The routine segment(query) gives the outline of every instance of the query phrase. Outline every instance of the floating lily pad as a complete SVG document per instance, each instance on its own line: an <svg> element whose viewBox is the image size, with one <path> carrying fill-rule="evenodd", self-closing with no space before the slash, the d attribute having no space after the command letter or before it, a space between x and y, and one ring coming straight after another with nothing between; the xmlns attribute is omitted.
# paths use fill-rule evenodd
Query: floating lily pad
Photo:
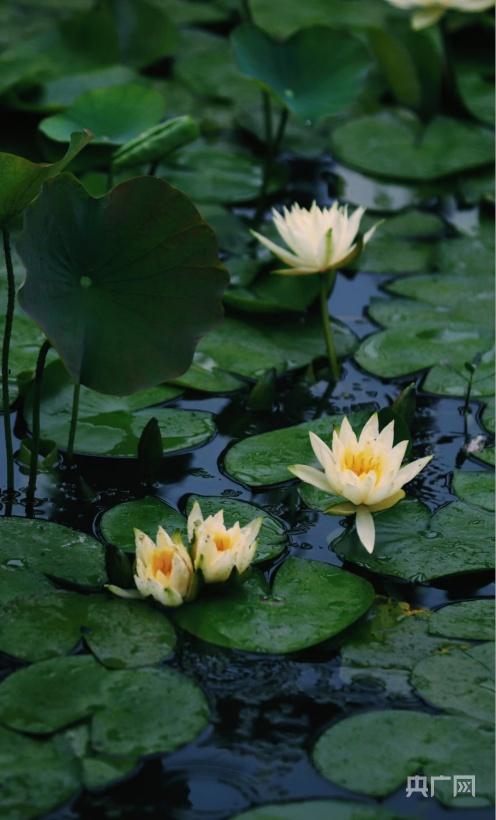
<svg viewBox="0 0 496 820"><path fill-rule="evenodd" d="M26 569L22 566L9 566L7 563L0 565L0 604L2 606L18 596L22 595L28 598L36 593L41 593L53 591L54 587L46 577L39 572L31 571Z"/></svg>
<svg viewBox="0 0 496 820"><path fill-rule="evenodd" d="M456 81L458 90L467 109L476 118L492 127L494 123L495 113L494 88L494 67L489 64L463 63L455 67Z"/></svg>
<svg viewBox="0 0 496 820"><path fill-rule="evenodd" d="M374 599L374 591L371 585L363 579L324 563L293 558L288 558L278 571L271 590L267 589L263 576L256 572L242 584L217 596L181 607L173 614L180 627L205 641L229 648L253 652L284 654L300 650L321 642L339 633L366 612Z"/></svg>
<svg viewBox="0 0 496 820"><path fill-rule="evenodd" d="M70 106L85 92L114 86L127 85L141 81L140 77L131 69L122 65L113 65L85 72L65 75L49 79L41 86L39 95L28 107L37 110L54 111Z"/></svg>
<svg viewBox="0 0 496 820"><path fill-rule="evenodd" d="M324 416L318 419L293 426L249 437L237 443L227 451L224 460L224 465L227 472L234 479L250 486L262 486L280 483L292 479L288 469L288 465L296 463L317 464L310 444L309 435L310 430L326 440L331 437L333 426L341 424L342 416ZM358 427L364 424L370 415L368 411L351 414L350 421Z"/></svg>
<svg viewBox="0 0 496 820"><path fill-rule="evenodd" d="M429 315L425 305L443 309L444 315L444 322L451 318L461 321L469 322L474 321L486 326L491 323L484 310L488 302L493 298L494 286L490 276L480 277L477 281L477 288L468 304L464 292L467 285L467 277L460 275L445 274L407 277L394 281L388 285L388 290L395 294L415 300L415 305L420 305L425 312ZM443 322L443 314L439 312L439 322Z"/></svg>
<svg viewBox="0 0 496 820"><path fill-rule="evenodd" d="M55 523L41 520L12 517L0 519L0 561L8 567L21 567L40 572L51 577L83 587L99 587L106 582L104 551L101 543L86 534Z"/></svg>
<svg viewBox="0 0 496 820"><path fill-rule="evenodd" d="M444 507L431 518L426 508L420 502L407 500L386 511L375 515L376 537L374 552L370 555L363 548L354 529L347 531L333 543L333 549L343 560L350 561L380 574L396 576L408 581L425 582L441 577L479 571L490 570L494 567L494 557L489 535L492 515L480 508L457 502Z"/></svg>
<svg viewBox="0 0 496 820"><path fill-rule="evenodd" d="M494 392L494 347L476 355L479 361L470 381L470 372L465 364L471 364L470 360L463 364L455 367L449 364L441 364L434 367L428 373L423 386L425 391L444 395L465 397L469 390L472 397L481 397L492 396Z"/></svg>
<svg viewBox="0 0 496 820"><path fill-rule="evenodd" d="M482 422L485 428L489 431L495 433L495 402L493 398L486 401L482 414Z"/></svg>
<svg viewBox="0 0 496 820"><path fill-rule="evenodd" d="M492 466L495 466L495 447L486 447L486 448L473 454L476 458L483 462Z"/></svg>
<svg viewBox="0 0 496 820"><path fill-rule="evenodd" d="M318 297L320 285L317 277L277 276L270 273L258 278L249 288L241 287L227 289L224 299L225 304L244 312L253 313L275 313L298 312L306 310Z"/></svg>
<svg viewBox="0 0 496 820"><path fill-rule="evenodd" d="M392 710L370 712L353 716L333 725L320 737L314 749L313 756L316 767L326 778L335 784L359 793L381 798L405 786L408 776L421 773L429 777L449 772L449 780L435 782L435 796L442 804L455 808L476 808L490 805L493 799L492 744L492 732L471 722L455 717L434 715L421 712ZM453 796L453 773L475 773L476 781L476 797L459 795Z"/></svg>
<svg viewBox="0 0 496 820"><path fill-rule="evenodd" d="M349 33L343 38L342 33L325 26L315 26L299 31L286 41L280 42L272 39L263 31L250 23L244 23L236 28L231 36L235 57L242 73L260 82L264 88L268 88L281 104L300 117L314 121L328 115L340 113L350 108L362 89L371 64L369 54L361 42Z"/></svg>
<svg viewBox="0 0 496 820"><path fill-rule="evenodd" d="M453 649L445 653L441 652L421 660L413 670L411 681L418 694L427 702L445 711L494 725L494 643L490 642L464 649Z"/></svg>
<svg viewBox="0 0 496 820"><path fill-rule="evenodd" d="M104 682L110 673L90 655L83 655L51 659L17 670L0 683L0 721L9 727L20 731L37 734L45 734L53 732L90 715L103 704Z"/></svg>
<svg viewBox="0 0 496 820"><path fill-rule="evenodd" d="M155 89L139 84L126 84L95 88L82 93L64 113L52 115L42 120L39 126L40 130L48 137L59 142L67 142L72 132L87 128L94 134L93 143L98 144L120 145L125 143L147 129L157 124L164 115L165 103L163 96Z"/></svg>
<svg viewBox="0 0 496 820"><path fill-rule="evenodd" d="M80 788L80 773L77 759L55 739L40 740L27 737L0 726L0 762L2 786L2 820L20 820L42 816L68 801Z"/></svg>
<svg viewBox="0 0 496 820"><path fill-rule="evenodd" d="M193 363L183 376L178 377L173 383L179 387L182 387L209 393L228 393L236 391L242 388L246 384L242 380L218 367L213 359L200 351L196 351L193 359Z"/></svg>
<svg viewBox="0 0 496 820"><path fill-rule="evenodd" d="M165 385L147 390L139 391L130 396L110 396L101 394L84 387L80 390L80 403L75 445L75 452L90 455L136 457L139 438L149 419L153 417L157 418L162 436L163 452L168 453L201 445L211 438L216 431L212 415L202 411L191 411L153 406L179 396L182 391L176 387ZM43 437L56 442L59 448L66 449L70 427L73 385L61 362L55 361L46 367L42 386L41 421ZM32 389L28 394L24 408L24 413L28 423L32 415Z"/></svg>
<svg viewBox="0 0 496 820"><path fill-rule="evenodd" d="M485 165L492 161L494 149L491 131L475 124L440 116L434 118L424 127L412 113L388 111L358 117L338 127L332 133L332 147L339 159L343 162L373 175L403 179L422 180L435 179Z"/></svg>
<svg viewBox="0 0 496 820"><path fill-rule="evenodd" d="M92 746L96 751L118 756L136 756L169 752L191 741L206 727L209 717L208 705L200 688L179 672L169 669L144 669L138 670L113 672L107 679L106 692L106 708L96 712L92 720L91 733Z"/></svg>
<svg viewBox="0 0 496 820"><path fill-rule="evenodd" d="M269 3L264 0L249 0L249 5L256 24L273 36L278 37L286 37L301 29L316 25L330 25L347 31L351 28L366 28L372 26L380 26L385 16L384 4L379 0L315 0L308 0L303 4L293 3L289 4L284 0L273 0Z"/></svg>
<svg viewBox="0 0 496 820"><path fill-rule="evenodd" d="M493 473L487 471L481 472L468 472L456 470L453 475L453 489L457 496L468 503L478 506L490 511L494 512L495 507L494 498L494 488L495 482Z"/></svg>
<svg viewBox="0 0 496 820"><path fill-rule="evenodd" d="M71 727L58 736L64 743L68 745L80 763L83 786L90 790L101 789L130 774L139 764L139 760L135 757L118 757L110 755L98 754L91 748L90 730L89 725L85 723Z"/></svg>
<svg viewBox="0 0 496 820"><path fill-rule="evenodd" d="M479 640L492 640L494 636L494 625L495 605L493 600L487 599L478 599L459 602L445 606L433 613L428 626L430 634L452 638Z"/></svg>
<svg viewBox="0 0 496 820"><path fill-rule="evenodd" d="M231 820L306 820L310 817L314 820L364 820L393 820L394 816L384 809L354 801L336 800L309 800L307 801L263 805L234 816Z"/></svg>
<svg viewBox="0 0 496 820"><path fill-rule="evenodd" d="M420 211L412 210L387 219L374 237L374 241L368 245L353 266L357 269L377 273L412 273L429 270L433 267L436 247L432 240L441 236L444 227L442 221L435 215ZM374 221L370 220L370 225L364 224L364 229L372 226Z"/></svg>
<svg viewBox="0 0 496 820"><path fill-rule="evenodd" d="M127 394L155 385L184 373L191 363L199 338L222 319L221 294L227 282L227 274L219 263L215 236L186 197L163 181L150 176L134 178L115 187L104 197L94 200L72 176L64 175L46 185L26 216L19 250L27 269L26 280L19 294L21 306L44 330L61 356L72 378L91 388L115 395ZM43 242L48 232L52 242Z"/></svg>
<svg viewBox="0 0 496 820"><path fill-rule="evenodd" d="M56 591L34 594L29 597L18 597L1 607L0 614L2 621L2 629L0 639L0 651L24 661L35 662L66 654L75 648L80 639L80 625L83 620L84 597L76 593Z"/></svg>

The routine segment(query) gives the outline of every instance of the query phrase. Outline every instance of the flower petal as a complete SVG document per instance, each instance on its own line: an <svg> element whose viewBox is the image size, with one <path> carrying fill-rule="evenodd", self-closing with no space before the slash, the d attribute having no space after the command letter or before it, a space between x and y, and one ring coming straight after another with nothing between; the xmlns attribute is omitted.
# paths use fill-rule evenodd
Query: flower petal
<svg viewBox="0 0 496 820"><path fill-rule="evenodd" d="M359 437L358 442L359 447L363 447L369 440L374 440L378 437L379 433L378 415L376 411L369 419L364 426L361 432Z"/></svg>
<svg viewBox="0 0 496 820"><path fill-rule="evenodd" d="M429 455L418 459L406 465L399 470L397 478L394 483L395 487L398 489L409 482L432 460L433 456Z"/></svg>
<svg viewBox="0 0 496 820"><path fill-rule="evenodd" d="M292 465L287 467L290 472L302 481L316 487L321 490L330 494L335 494L335 493L324 473L312 467L305 465Z"/></svg>
<svg viewBox="0 0 496 820"><path fill-rule="evenodd" d="M369 554L372 554L375 542L375 527L374 520L372 515L367 507L362 506L357 509L356 516L356 528L359 539Z"/></svg>
<svg viewBox="0 0 496 820"><path fill-rule="evenodd" d="M276 256L291 267L295 267L302 266L303 260L290 251L283 248L257 232L251 231L252 235Z"/></svg>
<svg viewBox="0 0 496 820"><path fill-rule="evenodd" d="M196 528L202 524L204 520L202 512L199 503L195 500L187 520L187 530L188 540L192 542Z"/></svg>

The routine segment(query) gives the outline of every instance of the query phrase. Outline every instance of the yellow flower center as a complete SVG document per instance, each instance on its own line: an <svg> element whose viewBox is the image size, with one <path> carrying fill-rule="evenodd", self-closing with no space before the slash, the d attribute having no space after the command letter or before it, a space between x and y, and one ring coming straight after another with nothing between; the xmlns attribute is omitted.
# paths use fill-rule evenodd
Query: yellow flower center
<svg viewBox="0 0 496 820"><path fill-rule="evenodd" d="M231 535L227 532L221 532L214 535L214 542L216 546L217 550L222 552L227 550L231 548L233 544Z"/></svg>
<svg viewBox="0 0 496 820"><path fill-rule="evenodd" d="M156 576L158 572L162 572L165 576L169 576L172 570L173 550L165 549L163 550L156 550L153 555L152 560L152 572L153 576Z"/></svg>
<svg viewBox="0 0 496 820"><path fill-rule="evenodd" d="M354 453L351 449L346 449L343 460L343 468L351 471L360 477L373 471L376 473L377 480L379 480L382 470L382 459L378 456L369 448Z"/></svg>

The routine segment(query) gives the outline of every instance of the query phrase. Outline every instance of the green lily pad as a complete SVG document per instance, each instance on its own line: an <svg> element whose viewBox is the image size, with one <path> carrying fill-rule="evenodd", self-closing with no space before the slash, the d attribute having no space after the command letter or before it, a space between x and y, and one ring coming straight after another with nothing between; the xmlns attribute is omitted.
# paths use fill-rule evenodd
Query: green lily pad
<svg viewBox="0 0 496 820"><path fill-rule="evenodd" d="M323 416L321 418L293 426L249 437L237 443L227 451L224 460L225 471L234 479L249 486L263 486L285 482L292 478L287 465L298 463L316 465L315 457L310 445L309 432L313 432L326 440L332 435L333 426L341 423L343 416ZM351 414L350 421L353 425L362 426L370 415L369 411Z"/></svg>
<svg viewBox="0 0 496 820"><path fill-rule="evenodd" d="M0 726L0 766L2 774L2 820L22 820L42 816L68 801L80 789L80 773L77 759L55 739L40 740L27 737Z"/></svg>
<svg viewBox="0 0 496 820"><path fill-rule="evenodd" d="M336 128L332 135L332 147L338 158L344 163L373 175L403 179L422 180L436 179L470 169L483 166L491 162L494 150L492 133L488 130L478 125L440 116L433 118L426 127L411 113L390 111L381 112L358 117Z"/></svg>
<svg viewBox="0 0 496 820"><path fill-rule="evenodd" d="M425 391L443 395L465 397L470 388L471 397L481 397L492 396L494 392L494 347L478 354L479 360L471 381L469 372L465 364L456 366L448 364L437 365L430 370L423 385ZM481 315L481 326L485 318Z"/></svg>
<svg viewBox="0 0 496 820"><path fill-rule="evenodd" d="M208 706L201 689L186 677L173 669L144 669L138 670L113 672L107 679L106 690L106 707L94 714L91 726L91 739L93 748L98 752L119 756L137 756L169 752L193 740L208 725L209 715Z"/></svg>
<svg viewBox="0 0 496 820"><path fill-rule="evenodd" d="M445 606L433 613L428 626L430 634L455 638L475 640L492 640L494 636L494 625L495 605L493 600L487 599L478 599L459 602Z"/></svg>
<svg viewBox="0 0 496 820"><path fill-rule="evenodd" d="M382 224L373 241L365 249L353 266L357 269L377 273L413 273L432 269L436 247L432 240L439 237L443 230L443 223L437 216L425 212L413 210L389 218ZM370 224L364 223L364 229L372 226L374 220L370 220Z"/></svg>
<svg viewBox="0 0 496 820"><path fill-rule="evenodd" d="M222 318L221 295L228 278L218 259L215 237L189 200L165 182L149 176L132 179L117 186L104 197L94 200L74 178L64 175L46 186L27 214L19 248L28 272L19 296L23 309L41 325L59 353L73 379L93 389L116 395L128 394L180 375L189 367L199 338ZM50 244L42 241L48 232L52 238Z"/></svg>
<svg viewBox="0 0 496 820"><path fill-rule="evenodd" d="M432 715L423 712L393 710L370 712L356 715L341 721L329 728L318 740L313 752L314 763L323 776L335 784L359 793L381 798L405 786L408 777L421 772L429 778L444 773L449 776L449 781L435 781L435 797L444 805L455 808L476 808L491 805L493 797L493 777L491 761L492 735L488 730L473 723L456 717ZM474 773L476 778L476 797L459 795L454 797L451 777L456 773Z"/></svg>
<svg viewBox="0 0 496 820"><path fill-rule="evenodd" d="M50 582L42 573L28 570L23 567L2 564L0 567L0 605L2 606L18 596L22 595L28 598L37 593L41 593L53 591L54 587Z"/></svg>
<svg viewBox="0 0 496 820"><path fill-rule="evenodd" d="M211 357L197 350L194 355L192 364L185 374L172 381L176 386L210 393L230 393L241 389L246 384L241 379L221 369Z"/></svg>
<svg viewBox="0 0 496 820"><path fill-rule="evenodd" d="M104 550L101 543L86 534L49 521L13 517L0 519L0 562L8 567L22 567L43 573L50 577L83 587L101 587L106 581Z"/></svg>
<svg viewBox="0 0 496 820"><path fill-rule="evenodd" d="M123 65L112 65L84 72L59 76L48 80L42 84L39 95L27 107L40 111L56 111L71 106L83 93L97 89L130 84L140 82L140 77L133 70Z"/></svg>
<svg viewBox="0 0 496 820"><path fill-rule="evenodd" d="M139 764L139 760L135 757L120 757L95 753L91 746L90 730L88 724L79 724L68 729L58 736L62 741L68 745L80 764L83 785L91 791L101 789L130 774Z"/></svg>
<svg viewBox="0 0 496 820"><path fill-rule="evenodd" d="M42 163L34 163L22 157L7 153L0 153L0 172L2 179L2 183L0 195L0 225L3 226L18 214L22 212L37 195L42 187L45 181L59 174L84 147L91 140L91 134L87 131L83 132L79 129L72 129L79 133L68 134L69 147L62 159L52 164Z"/></svg>
<svg viewBox="0 0 496 820"><path fill-rule="evenodd" d="M494 725L494 643L489 642L466 649L453 649L449 652L435 654L420 661L413 670L411 680L416 692L427 702L445 711Z"/></svg>
<svg viewBox="0 0 496 820"><path fill-rule="evenodd" d="M371 26L380 26L383 21L385 14L384 4L379 0L325 0L308 0L303 4L289 4L284 0L273 0L269 4L264 0L249 0L249 4L255 23L274 37L286 37L304 28L317 25L331 25L336 28L343 29L348 32L349 28L367 28Z"/></svg>
<svg viewBox="0 0 496 820"><path fill-rule="evenodd" d="M224 297L224 303L240 311L251 313L275 313L298 312L306 310L318 297L320 286L318 277L279 276L270 274L257 278L250 288L240 287L228 289Z"/></svg>
<svg viewBox="0 0 496 820"><path fill-rule="evenodd" d="M490 324L487 308L487 303L493 299L494 287L490 277L486 275L477 280L477 288L468 304L464 292L467 282L467 277L459 275L442 274L407 277L393 282L386 288L392 293L415 300L414 305L420 305L427 314L426 304L436 309L444 309L444 321L454 319L458 321L475 322L485 325ZM439 322L443 322L443 313L439 310ZM412 319L418 322L419 317L412 315ZM405 299L405 306L409 304ZM401 321L406 321L404 316Z"/></svg>
<svg viewBox="0 0 496 820"><path fill-rule="evenodd" d="M459 92L465 106L474 117L490 126L494 125L495 112L494 89L494 80L491 76L494 72L493 66L474 63L463 63L455 67L456 82Z"/></svg>
<svg viewBox="0 0 496 820"><path fill-rule="evenodd" d="M163 96L155 89L139 84L124 84L91 89L82 93L64 113L52 115L42 120L39 126L40 130L48 137L59 142L67 142L72 132L88 128L94 135L93 144L122 145L147 129L157 124L164 115L165 104Z"/></svg>
<svg viewBox="0 0 496 820"><path fill-rule="evenodd" d="M486 447L484 450L474 453L474 456L481 461L492 466L495 466L495 447Z"/></svg>
<svg viewBox="0 0 496 820"><path fill-rule="evenodd" d="M103 704L104 683L110 673L90 655L83 655L50 659L19 669L4 679L0 685L0 721L9 727L21 731L36 734L45 734L53 732L90 715Z"/></svg>
<svg viewBox="0 0 496 820"><path fill-rule="evenodd" d="M76 647L80 639L80 625L84 608L84 597L76 593L56 591L34 594L29 597L17 597L1 607L2 631L0 638L0 651L26 662L35 662L66 654Z"/></svg>
<svg viewBox="0 0 496 820"><path fill-rule="evenodd" d="M440 270L448 274L466 276L468 281L473 281L474 276L483 276L491 278L494 266L494 221L484 219L480 221L478 233L473 236L458 236L439 243L437 247L437 264Z"/></svg>
<svg viewBox="0 0 496 820"><path fill-rule="evenodd" d="M493 398L486 401L482 414L482 422L485 428L490 432L495 432L495 402Z"/></svg>
<svg viewBox="0 0 496 820"><path fill-rule="evenodd" d="M355 801L335 800L311 800L307 801L263 805L234 816L231 820L306 820L310 817L314 820L364 820L394 820L395 815L390 814L387 810Z"/></svg>
<svg viewBox="0 0 496 820"><path fill-rule="evenodd" d="M361 42L348 33L344 38L340 32L326 26L316 26L299 31L286 41L280 42L273 40L263 31L250 23L244 23L235 29L231 36L235 57L242 73L251 78L255 79L272 92L278 102L303 119L317 120L328 115L341 113L352 105L362 89L371 64L369 55Z"/></svg>
<svg viewBox="0 0 496 820"><path fill-rule="evenodd" d="M489 537L491 515L483 509L459 502L455 502L443 508L430 517L426 508L417 501L406 500L392 508L374 516L376 525L375 551L370 555L363 548L354 529L346 531L333 544L333 549L343 560L350 561L380 574L395 576L411 582L425 582L441 577L493 569L494 557Z"/></svg>
<svg viewBox="0 0 496 820"><path fill-rule="evenodd" d="M157 419L162 436L163 452L168 453L201 445L211 438L215 432L213 417L208 413L201 411L188 411L179 409L155 407L157 403L167 401L181 394L181 390L168 384L134 393L130 396L111 396L100 394L85 387L81 387L78 423L75 441L75 452L84 454L106 456L136 457L139 438L151 416ZM66 449L70 427L73 385L61 362L56 360L46 367L43 380L41 410L42 437L55 441L59 449ZM32 415L32 387L26 398L24 413L28 423Z"/></svg>
<svg viewBox="0 0 496 820"><path fill-rule="evenodd" d="M468 503L473 504L487 510L494 512L495 507L494 498L494 474L490 472L468 472L456 470L453 475L453 490L459 498Z"/></svg>
<svg viewBox="0 0 496 820"><path fill-rule="evenodd" d="M374 599L374 591L371 585L363 579L324 563L288 557L278 571L271 590L267 589L262 575L256 572L245 582L217 596L181 607L173 614L179 626L202 640L224 647L252 652L284 654L301 650L319 643L339 633L366 612Z"/></svg>

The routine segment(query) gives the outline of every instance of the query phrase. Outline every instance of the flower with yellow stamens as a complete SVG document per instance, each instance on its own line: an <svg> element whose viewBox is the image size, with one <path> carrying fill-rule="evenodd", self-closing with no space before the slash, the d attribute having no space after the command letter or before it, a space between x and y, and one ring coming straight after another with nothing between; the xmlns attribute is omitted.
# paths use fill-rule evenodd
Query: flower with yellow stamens
<svg viewBox="0 0 496 820"><path fill-rule="evenodd" d="M407 10L414 10L412 17L412 28L419 30L430 26L436 23L447 11L452 10L464 13L474 13L484 11L490 8L495 4L494 0L387 0L393 5L399 8Z"/></svg>
<svg viewBox="0 0 496 820"><path fill-rule="evenodd" d="M358 439L345 416L339 431L333 430L332 449L314 433L309 433L312 448L324 471L305 465L293 465L288 468L295 476L329 494L342 497L346 502L331 506L325 512L340 515L356 515L357 534L368 553L373 553L375 539L375 527L372 513L388 509L405 497L403 486L414 478L431 460L432 456L421 458L403 466L402 463L409 441L402 441L394 446L394 420L379 433L378 413L374 413L363 428Z"/></svg>
<svg viewBox="0 0 496 820"><path fill-rule="evenodd" d="M188 537L192 545L192 552L194 568L202 572L203 578L206 583L220 583L228 580L234 569L241 575L246 571L255 557L257 544L256 540L264 517L258 517L242 528L237 521L230 529L225 527L222 509L215 514L204 519L199 503L196 500L188 517Z"/></svg>

